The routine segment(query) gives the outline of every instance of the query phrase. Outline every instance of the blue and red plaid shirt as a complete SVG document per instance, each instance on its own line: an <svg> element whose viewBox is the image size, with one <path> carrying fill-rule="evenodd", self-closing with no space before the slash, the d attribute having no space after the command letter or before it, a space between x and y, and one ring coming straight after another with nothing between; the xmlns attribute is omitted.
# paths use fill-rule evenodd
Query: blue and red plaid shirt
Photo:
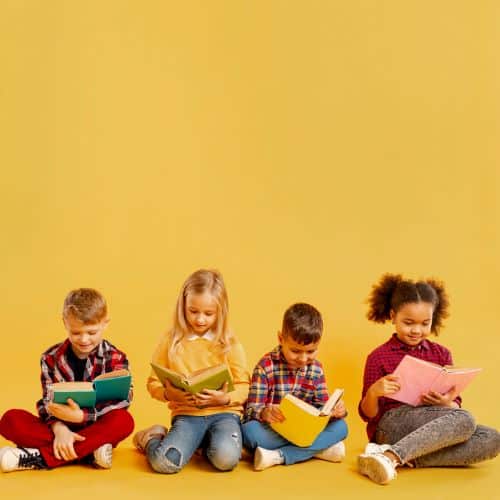
<svg viewBox="0 0 500 500"><path fill-rule="evenodd" d="M444 366L453 364L452 360L452 356L449 350L440 344L425 339L415 347L409 346L399 340L394 333L391 338L385 343L379 346L368 355L365 366L362 395L362 400L371 385L380 378L394 372L399 363L406 354L410 355L417 358ZM367 422L367 433L370 440L374 438L377 425L384 414L388 411L404 404L398 401L385 397L378 398L379 412L372 418L365 416L361 408L361 400L358 406L358 411L362 419ZM458 397L454 400L460 407L461 403L461 398Z"/></svg>
<svg viewBox="0 0 500 500"><path fill-rule="evenodd" d="M253 371L249 393L243 420L260 420L261 411L267 406L279 404L283 397L289 393L314 406L320 408L327 401L329 397L324 375L322 364L316 360L300 369L291 369L281 351L281 347L277 345L275 349L263 356Z"/></svg>
<svg viewBox="0 0 500 500"><path fill-rule="evenodd" d="M44 352L41 357L41 380L43 395L42 399L37 402L37 408L40 418L48 423L58 420L48 414L47 405L50 401L50 384L58 382L66 382L75 381L74 373L67 359L67 351L72 348L70 342L67 338L64 342L54 345ZM88 355L83 375L83 381L91 381L96 377L104 373L120 369L128 369L128 361L126 355L106 340L102 340L100 344ZM127 400L119 401L108 401L97 404L95 408L82 408L84 415L83 424L94 422L101 416L115 409L128 407L132 398L132 389Z"/></svg>

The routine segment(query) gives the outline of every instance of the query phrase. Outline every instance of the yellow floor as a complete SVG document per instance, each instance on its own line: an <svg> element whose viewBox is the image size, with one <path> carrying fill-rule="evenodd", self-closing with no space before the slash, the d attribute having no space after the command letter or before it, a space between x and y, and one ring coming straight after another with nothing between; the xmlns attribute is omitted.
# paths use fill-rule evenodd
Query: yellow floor
<svg viewBox="0 0 500 500"><path fill-rule="evenodd" d="M105 471L77 465L46 471L26 471L0 475L1 499L35 498L40 499L63 498L80 499L128 498L169 499L176 498L198 498L202 497L219 500L241 498L306 498L315 497L319 499L352 498L452 499L500 499L498 480L500 476L500 460L495 460L464 469L445 468L441 469L400 470L398 478L388 486L378 486L356 473L356 456L364 444L361 425L354 421L351 425L351 436L347 442L348 449L345 463L333 464L314 459L308 462L291 466L279 466L260 472L253 471L251 463L244 459L234 472L226 473L216 473L204 459L196 457L177 475L165 476L151 472L146 463L144 456L134 449L129 438L114 453L113 469Z"/></svg>

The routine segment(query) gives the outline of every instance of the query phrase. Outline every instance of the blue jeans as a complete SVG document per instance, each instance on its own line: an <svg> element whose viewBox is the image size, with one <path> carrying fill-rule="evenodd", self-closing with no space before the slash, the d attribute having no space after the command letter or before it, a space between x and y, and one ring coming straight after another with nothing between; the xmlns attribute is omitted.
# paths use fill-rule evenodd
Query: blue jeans
<svg viewBox="0 0 500 500"><path fill-rule="evenodd" d="M244 443L245 447L253 451L258 447L273 450L279 449L284 459L284 463L288 465L307 460L311 458L316 454L326 449L347 437L347 426L344 420L334 420L329 422L325 430L321 432L310 447L300 447L291 443L275 431L267 424L255 420L251 420L242 425Z"/></svg>
<svg viewBox="0 0 500 500"><path fill-rule="evenodd" d="M174 418L171 428L164 439L151 439L146 448L146 456L152 468L157 472L169 474L179 472L188 462L196 450L202 447L206 456L215 468L222 471L230 471L237 465L241 457L242 443L240 419L238 415L229 413L219 413L209 416L193 416L179 415Z"/></svg>

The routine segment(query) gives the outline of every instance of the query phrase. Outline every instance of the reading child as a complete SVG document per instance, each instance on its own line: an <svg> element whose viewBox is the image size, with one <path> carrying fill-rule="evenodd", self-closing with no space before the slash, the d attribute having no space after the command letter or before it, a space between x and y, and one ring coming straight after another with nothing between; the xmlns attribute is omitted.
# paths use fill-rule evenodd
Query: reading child
<svg viewBox="0 0 500 500"><path fill-rule="evenodd" d="M415 467L464 466L495 457L500 449L500 437L497 431L488 427L476 424L471 414L461 408L461 398L454 387L444 394L432 391L422 395L420 405L412 406L390 399L400 388L398 377L392 374L405 354L441 365L453 365L450 351L441 345L428 339L431 334L437 335L448 312L448 299L442 282L431 280L414 282L403 278L399 275L385 274L373 288L369 300L368 320L383 324L389 320L393 323L395 332L390 339L369 354L365 366L362 399L359 405L359 413L367 423L367 432L370 441L363 454L358 457L358 467L360 472L378 484L386 484L396 477L396 468L406 464Z"/></svg>
<svg viewBox="0 0 500 500"><path fill-rule="evenodd" d="M177 473L184 467L198 448L202 448L206 457L217 470L230 472L240 460L242 445L240 418L248 392L249 378L243 347L228 328L228 302L226 289L220 272L209 270L199 270L190 275L183 285L179 295L172 328L161 340L153 355L153 363L186 375L222 363L227 365L232 375L234 390L229 393L227 382L219 389L205 389L195 394L176 388L167 381L163 385L153 370L148 380L147 387L152 397L168 404L172 417L172 427L168 432L164 426L155 425L139 432L134 437L134 444L141 451L145 452L149 463L154 470L161 473Z"/></svg>
<svg viewBox="0 0 500 500"><path fill-rule="evenodd" d="M294 445L271 428L269 424L283 421L284 417L278 406L284 396L289 393L319 409L329 398L322 365L316 358L323 328L323 322L319 311L309 304L297 303L288 308L284 315L282 329L278 334L279 345L272 351L263 356L254 369L244 418L243 433L245 447L254 452L254 469L260 471L278 464L288 465L307 460L314 457L333 462L341 462L345 455L345 447L343 441L347 435L347 426L343 419L346 415L345 406L342 400L337 403L330 414L331 418L326 427L309 447L301 447Z"/></svg>
<svg viewBox="0 0 500 500"><path fill-rule="evenodd" d="M15 409L7 411L0 421L0 434L18 446L0 448L0 467L3 472L20 470L53 468L80 459L107 470L112 464L112 448L133 432L134 420L127 410L131 396L126 400L105 401L92 408L81 408L69 398L66 405L51 402L50 384L60 382L91 381L96 377L110 371L128 368L127 356L103 338L103 333L109 322L106 301L100 293L94 289L82 288L70 292L65 299L63 309L63 320L68 336L66 340L51 347L41 355L41 378L43 397L37 402L38 418L25 410Z"/></svg>

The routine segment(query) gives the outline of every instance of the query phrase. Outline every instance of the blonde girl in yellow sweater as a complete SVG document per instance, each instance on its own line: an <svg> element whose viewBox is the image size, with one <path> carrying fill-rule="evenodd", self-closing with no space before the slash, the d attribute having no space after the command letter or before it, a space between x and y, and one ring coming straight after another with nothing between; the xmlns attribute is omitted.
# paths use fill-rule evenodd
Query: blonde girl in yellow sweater
<svg viewBox="0 0 500 500"><path fill-rule="evenodd" d="M232 375L234 390L228 393L226 384L219 390L205 390L193 395L169 384L165 387L152 371L146 385L152 397L163 402L167 402L172 415L172 425L169 431L163 425L154 425L135 434L134 443L137 448L145 453L149 463L155 471L166 474L179 472L199 447L215 468L222 471L232 470L237 464L241 455L242 443L240 420L249 389L249 373L243 348L228 327L228 303L227 294L221 273L211 270L198 270L187 278L179 294L172 328L163 336L153 355L153 363L160 365L186 375L217 364L226 363Z"/></svg>

